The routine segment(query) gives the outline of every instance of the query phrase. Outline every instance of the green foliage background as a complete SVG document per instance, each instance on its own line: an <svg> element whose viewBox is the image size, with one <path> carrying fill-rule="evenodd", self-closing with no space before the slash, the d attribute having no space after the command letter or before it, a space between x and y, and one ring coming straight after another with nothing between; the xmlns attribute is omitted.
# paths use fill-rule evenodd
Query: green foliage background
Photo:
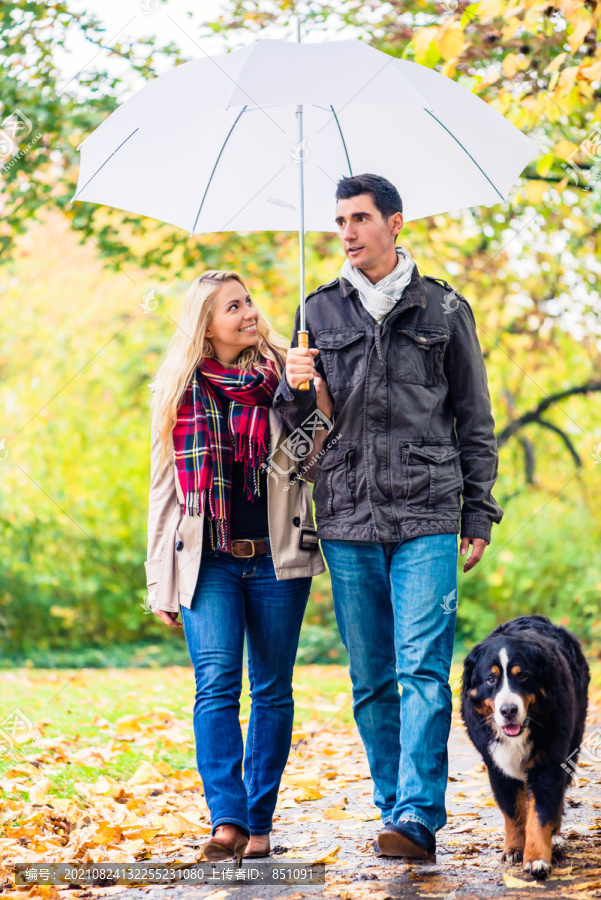
<svg viewBox="0 0 601 900"><path fill-rule="evenodd" d="M77 144L122 100L123 84L102 70L103 55L120 56L144 80L184 60L179 49L150 38L108 45L102 25L89 14L74 14L68 1L47 5L11 0L0 5L0 108L4 117L17 107L29 116L40 139L1 174L0 205L0 662L87 665L187 661L183 638L144 612L147 502L149 479L149 385L174 329L188 282L208 267L240 270L256 300L279 332L289 337L298 300L298 243L295 235L273 232L189 237L162 223L90 204L70 203L77 177ZM601 0L524 1L483 0L449 10L413 0L370 7L342 0L336 5L228 0L222 16L196 33L260 39L269 24L291 24L293 12L302 11L305 28L316 32L332 17L380 50L433 67L477 93L539 142L545 152L528 166L513 191L510 204L433 217L406 225L400 236L424 274L445 278L472 303L486 362L500 448L500 467L495 496L506 512L480 565L467 575L459 571L458 653L500 621L529 612L542 612L573 629L596 655L601 645L601 523L598 506L601 466L600 187L588 191L566 174L565 161L572 152L585 173L592 163L579 146L601 122ZM302 637L300 662L344 662L333 615L328 574L315 579ZM337 234L306 235L307 292L337 276L342 260ZM69 28L79 28L90 43L95 65L62 87L53 59ZM147 315L139 304L153 287L158 307Z"/></svg>

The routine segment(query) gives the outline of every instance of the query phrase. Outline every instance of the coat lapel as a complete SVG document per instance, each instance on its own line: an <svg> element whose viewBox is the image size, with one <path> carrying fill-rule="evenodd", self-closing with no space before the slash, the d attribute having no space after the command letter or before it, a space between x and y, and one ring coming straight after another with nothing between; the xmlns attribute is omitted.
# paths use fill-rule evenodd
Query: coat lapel
<svg viewBox="0 0 601 900"><path fill-rule="evenodd" d="M276 411L271 408L269 410L270 436L271 452L273 453L277 445L283 429L283 419Z"/></svg>

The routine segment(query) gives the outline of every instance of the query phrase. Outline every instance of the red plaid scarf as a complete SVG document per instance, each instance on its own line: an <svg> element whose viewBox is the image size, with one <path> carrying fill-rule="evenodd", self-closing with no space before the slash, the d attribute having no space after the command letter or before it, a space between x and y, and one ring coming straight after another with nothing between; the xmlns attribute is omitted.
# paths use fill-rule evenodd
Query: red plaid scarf
<svg viewBox="0 0 601 900"><path fill-rule="evenodd" d="M237 367L227 368L214 359L204 359L195 370L177 412L177 421L173 431L174 450L179 479L185 498L184 514L199 515L207 512L213 548L215 530L217 548L231 551L229 526L233 459L245 462L245 488L249 501L259 494L259 468L270 451L269 408L279 381L273 362L265 359L266 375L254 366L252 375ZM230 401L226 423L217 400L217 394Z"/></svg>

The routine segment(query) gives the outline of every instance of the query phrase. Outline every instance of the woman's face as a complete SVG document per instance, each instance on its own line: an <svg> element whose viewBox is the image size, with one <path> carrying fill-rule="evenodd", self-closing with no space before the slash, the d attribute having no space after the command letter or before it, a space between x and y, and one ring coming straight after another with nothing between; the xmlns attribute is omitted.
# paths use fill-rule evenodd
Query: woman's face
<svg viewBox="0 0 601 900"><path fill-rule="evenodd" d="M250 296L238 281L231 280L224 283L219 290L212 317L207 327L206 336L210 339L218 359L233 362L245 348L256 345L258 340L257 328L258 312Z"/></svg>

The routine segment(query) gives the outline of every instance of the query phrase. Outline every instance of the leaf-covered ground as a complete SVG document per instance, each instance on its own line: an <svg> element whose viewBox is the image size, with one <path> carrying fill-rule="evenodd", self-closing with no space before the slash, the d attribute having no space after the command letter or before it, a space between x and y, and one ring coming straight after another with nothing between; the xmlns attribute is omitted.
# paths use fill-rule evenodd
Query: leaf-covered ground
<svg viewBox="0 0 601 900"><path fill-rule="evenodd" d="M201 860L201 846L210 830L208 812L195 766L192 724L193 676L190 668L62 671L20 670L0 672L0 892L5 898L46 896L52 900L117 896L125 900L153 897L198 898L327 897L331 898L383 900L388 897L481 898L498 895L579 898L601 895L601 764L582 765L586 774L569 793L563 832L567 840L565 854L544 886L528 880L519 869L501 864L502 816L492 800L485 771L459 720L457 699L459 666L453 666L454 709L450 748L450 774L447 797L448 825L438 833L436 865L411 864L375 858L372 845L380 826L363 748L352 719L350 684L346 668L298 667L295 673L296 714L293 747L283 781L272 840L272 861L287 865L327 860L326 885L255 886L227 885L68 888L35 885L13 889L12 862L191 862ZM601 726L601 665L594 665L588 732ZM244 693L241 716L246 727L250 700Z"/></svg>

